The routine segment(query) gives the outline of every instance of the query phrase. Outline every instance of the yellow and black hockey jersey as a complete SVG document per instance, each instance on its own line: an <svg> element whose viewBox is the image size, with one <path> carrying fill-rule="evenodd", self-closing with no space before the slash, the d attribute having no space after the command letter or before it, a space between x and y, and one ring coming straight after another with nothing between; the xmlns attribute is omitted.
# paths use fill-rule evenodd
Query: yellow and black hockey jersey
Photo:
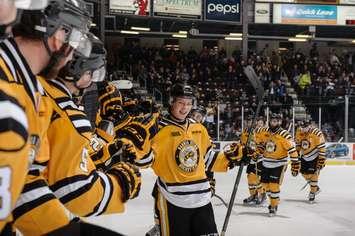
<svg viewBox="0 0 355 236"><path fill-rule="evenodd" d="M302 130L301 129L297 129L295 137L297 151L300 153L300 157L306 161L312 161L318 157L321 158L325 158L325 141L324 137L322 133L319 129L315 128L311 128L306 132L302 132Z"/></svg>
<svg viewBox="0 0 355 236"><path fill-rule="evenodd" d="M6 222L11 221L11 212L20 194L24 184L28 169L28 155L29 151L28 134L28 124L26 115L24 110L16 99L16 95L5 80L8 76L4 73L3 66L1 64L0 75L1 78L0 83L0 146L0 190L1 194L0 215L0 233Z"/></svg>
<svg viewBox="0 0 355 236"><path fill-rule="evenodd" d="M41 142L49 123L51 110L50 106L46 100L46 96L41 85L38 81L36 77L32 72L26 60L22 55L14 39L7 39L0 43L0 71L1 79L7 83L8 83L14 93L13 95L17 100L20 106L24 109L28 124L28 136L27 140L29 149L23 154L23 163L17 163L22 166L14 168L15 173L23 177L16 178L17 191L23 188L24 183L23 178L24 175L23 170L27 175L28 169L28 165L30 164L29 170L31 175L36 168L34 162L40 159L44 161L43 158L39 158L40 146ZM12 147L19 139L14 139L6 138L9 147ZM16 194L13 194L12 199L12 205L15 204ZM25 185L24 190L31 190L31 188ZM36 196L39 198L43 197L40 193ZM19 199L15 206L17 206L21 199ZM20 174L21 171L16 169L21 169L23 174ZM16 212L14 212L14 216L16 219ZM20 115L16 118L21 119Z"/></svg>
<svg viewBox="0 0 355 236"><path fill-rule="evenodd" d="M48 158L48 148L45 143L47 129L49 125L52 112L52 106L41 85L38 79L32 72L26 60L22 55L14 39L7 39L0 43L0 60L1 74L7 76L0 76L9 84L16 95L17 100L24 109L28 123L28 141L29 149L23 157L27 168L24 173L27 174L25 181L25 186L21 178L16 178L16 185L23 190L16 203L14 200L15 207L12 213L15 222L15 226L19 228L24 235L39 235L48 232L50 224L44 225L38 224L43 216L42 212L37 210L37 207L41 205L51 205L51 207L44 210L45 213L49 208L51 213L57 217L45 220L48 222L55 222L61 226L69 223L67 213L60 202L56 199L40 172L44 168ZM31 212L30 221L22 221L21 217L25 215L27 212ZM9 146L11 146L14 140L7 139ZM33 229L38 230L35 232L26 229ZM20 171L16 174L22 173Z"/></svg>
<svg viewBox="0 0 355 236"><path fill-rule="evenodd" d="M203 125L188 118L185 123L179 123L169 118L162 118L159 122L160 130L152 140L152 144L153 154L148 158L153 162L152 167L155 173L158 177L157 183L159 190L168 201L177 206L187 208L193 208L202 206L209 203L211 198L210 185L205 173L207 171L227 171L229 162L223 153L214 151L207 130ZM140 161L147 161L143 159Z"/></svg>
<svg viewBox="0 0 355 236"><path fill-rule="evenodd" d="M121 198L121 188L116 176L96 170L96 167L93 161L89 156L90 142L92 138L92 130L91 125L84 112L75 105L72 99L70 91L58 80L52 80L48 81L41 81L46 91L52 99L54 107L54 111L50 125L47 133L49 142L50 152L50 160L48 164L47 175L49 185L57 197L73 213L80 216L94 216L106 213L115 213L122 212L124 208Z"/></svg>
<svg viewBox="0 0 355 236"><path fill-rule="evenodd" d="M289 156L292 161L298 161L298 154L296 150L295 144L291 136L288 131L280 128L276 131L272 132L269 128L267 133L263 135L265 140L264 146L265 144L265 150L263 154L263 166L270 168L274 168L282 166L286 164Z"/></svg>

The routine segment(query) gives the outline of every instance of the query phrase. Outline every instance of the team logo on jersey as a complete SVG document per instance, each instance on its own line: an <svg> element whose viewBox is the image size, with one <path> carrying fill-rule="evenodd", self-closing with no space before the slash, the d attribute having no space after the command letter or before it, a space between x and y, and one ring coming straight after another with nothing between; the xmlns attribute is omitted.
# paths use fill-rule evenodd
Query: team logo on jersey
<svg viewBox="0 0 355 236"><path fill-rule="evenodd" d="M185 140L179 144L175 153L175 158L176 162L180 169L181 169L186 172L192 172L197 168L199 160L199 150L197 145L191 140Z"/></svg>
<svg viewBox="0 0 355 236"><path fill-rule="evenodd" d="M307 140L303 140L302 139L301 144L302 149L307 150L310 146L310 142Z"/></svg>
<svg viewBox="0 0 355 236"><path fill-rule="evenodd" d="M269 152L270 153L275 151L276 149L276 144L272 141L268 141L266 144L265 148L266 152Z"/></svg>
<svg viewBox="0 0 355 236"><path fill-rule="evenodd" d="M249 147L250 149L255 151L257 146L255 142L252 140L251 140L249 144Z"/></svg>

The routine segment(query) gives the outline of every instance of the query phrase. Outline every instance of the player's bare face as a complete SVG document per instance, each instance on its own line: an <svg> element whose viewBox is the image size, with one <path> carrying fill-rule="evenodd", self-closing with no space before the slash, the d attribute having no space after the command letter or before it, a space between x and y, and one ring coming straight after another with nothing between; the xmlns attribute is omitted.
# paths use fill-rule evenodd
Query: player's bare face
<svg viewBox="0 0 355 236"><path fill-rule="evenodd" d="M172 103L171 112L173 116L177 119L181 121L185 120L187 116L190 112L192 108L193 104L193 100L190 98L175 98L174 102Z"/></svg>
<svg viewBox="0 0 355 236"><path fill-rule="evenodd" d="M271 119L270 122L270 127L275 127L280 125L280 124L279 120L275 119Z"/></svg>
<svg viewBox="0 0 355 236"><path fill-rule="evenodd" d="M89 87L92 83L92 75L91 71L86 71L81 77L79 81L77 81L77 87L85 89L83 88L85 88Z"/></svg>

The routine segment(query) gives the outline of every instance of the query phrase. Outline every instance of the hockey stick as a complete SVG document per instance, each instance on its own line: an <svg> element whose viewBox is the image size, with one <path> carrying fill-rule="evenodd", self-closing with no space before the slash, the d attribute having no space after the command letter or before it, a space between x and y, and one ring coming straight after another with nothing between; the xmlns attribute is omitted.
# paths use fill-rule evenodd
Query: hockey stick
<svg viewBox="0 0 355 236"><path fill-rule="evenodd" d="M222 197L215 193L214 193L212 197L215 197L220 200L225 207L228 208L228 204Z"/></svg>
<svg viewBox="0 0 355 236"><path fill-rule="evenodd" d="M251 138L252 127L254 126L257 117L263 104L264 95L264 91L263 87L254 70L252 66L248 66L244 68L244 72L245 74L248 78L254 89L255 89L258 100L258 105L256 111L252 120L251 126L248 129L248 136L246 144L246 148L250 144ZM224 236L226 232L230 217L234 203L236 195L239 185L244 166L244 162L241 162L233 188L232 192L228 206L227 212L225 217L223 226L221 234L221 236Z"/></svg>

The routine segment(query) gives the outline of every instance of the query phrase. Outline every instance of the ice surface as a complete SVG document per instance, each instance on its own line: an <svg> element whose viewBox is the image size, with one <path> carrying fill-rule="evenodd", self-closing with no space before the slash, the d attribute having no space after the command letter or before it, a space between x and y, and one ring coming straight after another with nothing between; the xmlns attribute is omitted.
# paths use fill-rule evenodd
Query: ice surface
<svg viewBox="0 0 355 236"><path fill-rule="evenodd" d="M355 236L355 166L328 166L321 172L320 181L321 192L316 198L316 203L311 205L307 202L308 190L308 186L304 191L299 191L305 183L303 177L299 176L295 178L291 176L290 171L287 170L283 184L281 188L281 200L278 211L276 216L272 218L267 217L267 207L248 207L241 204L243 199L248 196L246 177L244 173L237 193L236 202L231 216L226 235L251 236L305 236L339 236ZM126 212L122 214L109 215L87 219L91 222L109 228L126 235L139 236L144 235L150 228L153 224L153 199L151 196L151 190L156 178L151 170L145 170L142 172L143 178L143 183L141 192L138 198L129 202L126 206ZM236 170L233 170L228 173L220 173L216 174L217 184L217 193L226 200L229 200L236 174ZM226 213L226 209L217 198L213 198L213 203L216 221L219 231L222 227L224 219Z"/></svg>

